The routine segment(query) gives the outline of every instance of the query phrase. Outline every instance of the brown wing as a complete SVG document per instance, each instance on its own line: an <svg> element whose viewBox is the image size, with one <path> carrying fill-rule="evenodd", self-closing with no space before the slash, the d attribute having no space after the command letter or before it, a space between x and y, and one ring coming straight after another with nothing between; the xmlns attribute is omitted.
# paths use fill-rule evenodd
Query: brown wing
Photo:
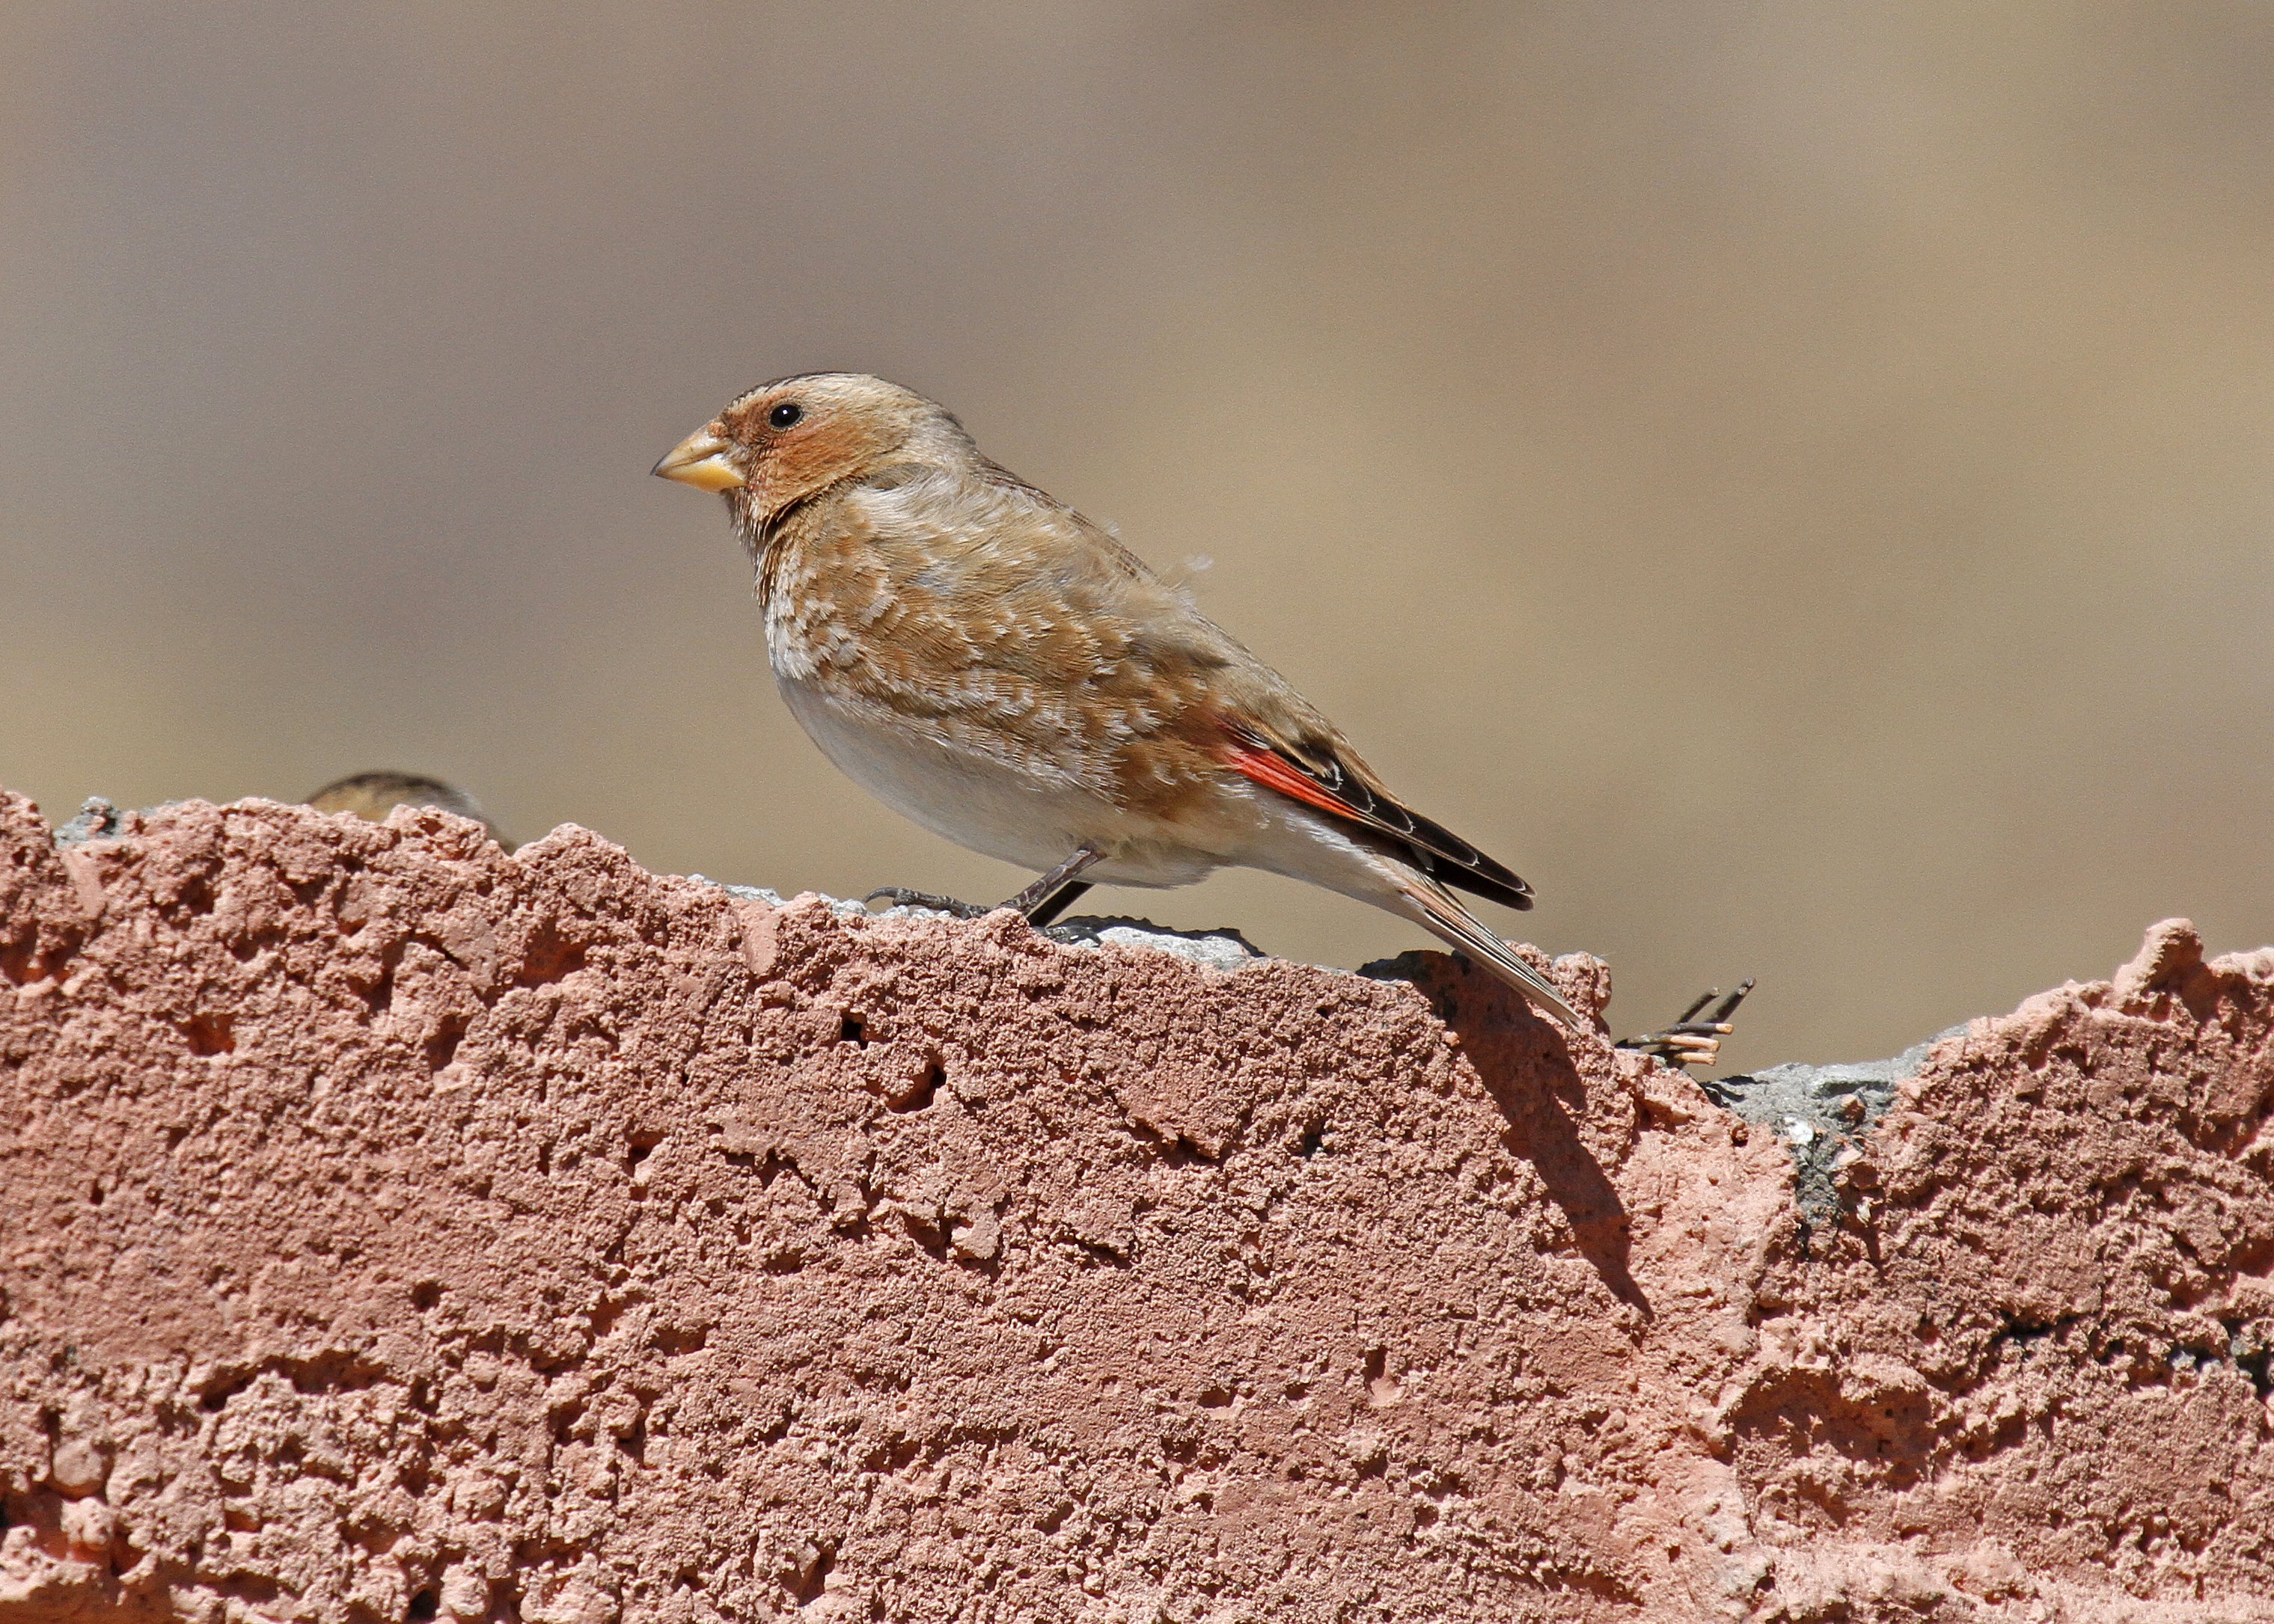
<svg viewBox="0 0 2274 1624"><path fill-rule="evenodd" d="M1087 787L1123 807L1164 812L1218 773L1217 732L1201 723L1214 678L1241 654L1112 538L1069 509L1008 480L948 479L920 469L908 481L840 492L796 516L770 546L761 568L770 640L808 663L839 703L870 707L897 732L1005 762L1022 772Z"/></svg>
<svg viewBox="0 0 2274 1624"><path fill-rule="evenodd" d="M1391 798L1369 771L1325 740L1306 741L1301 747L1269 739L1259 727L1236 722L1228 726L1226 763L1254 781L1313 807L1386 836L1405 846L1419 868L1438 881L1518 910L1529 910L1533 900L1530 887L1510 869L1437 823L1410 810Z"/></svg>

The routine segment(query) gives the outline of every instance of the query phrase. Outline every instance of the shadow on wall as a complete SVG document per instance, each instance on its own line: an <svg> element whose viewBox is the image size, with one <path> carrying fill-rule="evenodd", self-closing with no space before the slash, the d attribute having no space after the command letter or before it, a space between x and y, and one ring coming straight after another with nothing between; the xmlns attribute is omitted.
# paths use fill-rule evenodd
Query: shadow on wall
<svg viewBox="0 0 2274 1624"><path fill-rule="evenodd" d="M1591 1147L1578 1124L1619 1119L1632 1109L1609 1098L1592 1100L1560 1028L1467 962L1435 953L1404 955L1397 963L1400 978L1410 980L1430 999L1434 1011L1457 1037L1505 1123L1501 1139L1512 1154L1532 1164L1572 1229L1576 1245L1615 1296L1651 1318L1654 1311L1630 1270L1631 1222L1595 1147Z"/></svg>

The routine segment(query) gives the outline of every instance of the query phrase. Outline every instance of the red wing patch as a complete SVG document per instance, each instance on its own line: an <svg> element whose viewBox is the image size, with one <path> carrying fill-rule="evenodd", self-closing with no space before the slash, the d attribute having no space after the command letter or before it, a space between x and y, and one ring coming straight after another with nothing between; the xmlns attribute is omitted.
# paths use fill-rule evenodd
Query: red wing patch
<svg viewBox="0 0 2274 1624"><path fill-rule="evenodd" d="M1415 863L1431 877L1520 910L1532 906L1530 889L1516 874L1447 830L1379 793L1330 755L1324 769L1309 769L1279 751L1231 729L1222 758L1227 765L1256 783L1295 801L1379 833L1407 847Z"/></svg>
<svg viewBox="0 0 2274 1624"><path fill-rule="evenodd" d="M1234 743L1228 752L1228 764L1252 780L1302 802L1351 821L1371 825L1373 822L1354 807L1333 794L1276 753Z"/></svg>

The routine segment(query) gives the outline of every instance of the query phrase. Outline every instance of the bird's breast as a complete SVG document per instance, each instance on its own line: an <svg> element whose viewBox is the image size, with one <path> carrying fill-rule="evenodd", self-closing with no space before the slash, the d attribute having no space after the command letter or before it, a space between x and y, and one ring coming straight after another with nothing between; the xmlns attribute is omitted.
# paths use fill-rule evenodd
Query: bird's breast
<svg viewBox="0 0 2274 1624"><path fill-rule="evenodd" d="M770 664L780 680L815 680L832 670L849 673L874 656L877 625L892 608L892 585L879 569L863 568L842 549L791 545L774 548L760 570L759 587Z"/></svg>

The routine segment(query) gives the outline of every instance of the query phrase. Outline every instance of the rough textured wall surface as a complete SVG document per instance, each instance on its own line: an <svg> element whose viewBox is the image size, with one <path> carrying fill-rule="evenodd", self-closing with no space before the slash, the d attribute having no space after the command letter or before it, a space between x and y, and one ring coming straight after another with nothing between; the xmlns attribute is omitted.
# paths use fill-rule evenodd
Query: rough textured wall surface
<svg viewBox="0 0 2274 1624"><path fill-rule="evenodd" d="M1547 1026L1449 959L1417 957L1411 985L1273 962L1227 972L1136 946L1062 946L1014 921L857 920L644 873L607 841L570 827L511 855L448 814L401 810L384 826L262 802L132 814L61 852L28 801L0 805L0 1620L1164 1620L2274 1619L2274 953L2205 962L2191 930L2168 924L2113 981L2068 986L1934 1044L1881 1114L1857 1094L1812 1217L1774 1116L1751 1124L1675 1073ZM1577 956L1555 967L1577 1002L1600 1006L1608 977Z"/></svg>

